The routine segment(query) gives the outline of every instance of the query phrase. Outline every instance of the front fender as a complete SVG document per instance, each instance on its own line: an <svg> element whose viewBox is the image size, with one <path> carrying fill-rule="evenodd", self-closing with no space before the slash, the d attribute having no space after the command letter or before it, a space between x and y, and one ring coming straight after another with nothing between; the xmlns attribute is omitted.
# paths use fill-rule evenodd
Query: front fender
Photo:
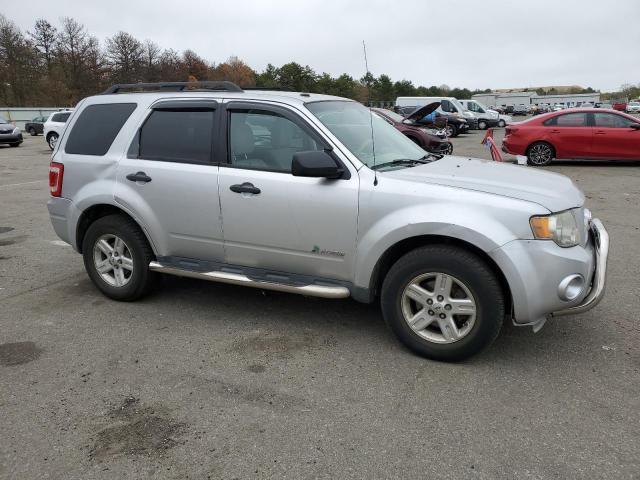
<svg viewBox="0 0 640 480"><path fill-rule="evenodd" d="M368 288L377 263L386 251L397 243L410 238L421 236L439 236L460 240L471 244L485 252L489 252L517 238L529 238L531 234L528 224L528 213L517 212L501 206L502 215L496 215L496 209L490 208L486 205L470 206L463 208L459 205L446 203L430 203L427 205L419 204L392 211L373 223L359 238L356 259L354 284L358 287ZM505 221L509 214L518 217L517 221ZM518 225L511 229L509 225ZM517 204L525 203L516 201ZM526 226L528 231L522 225Z"/></svg>

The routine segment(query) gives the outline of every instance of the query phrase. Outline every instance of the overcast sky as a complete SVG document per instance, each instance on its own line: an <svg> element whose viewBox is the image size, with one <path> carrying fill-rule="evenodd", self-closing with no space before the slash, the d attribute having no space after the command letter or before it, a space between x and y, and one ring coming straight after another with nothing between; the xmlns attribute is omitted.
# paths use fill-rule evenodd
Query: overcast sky
<svg viewBox="0 0 640 480"><path fill-rule="evenodd" d="M32 27L36 18L43 17L57 25L60 16L71 16L85 24L89 31L102 40L122 29L141 39L149 38L163 47L177 50L192 49L208 60L218 63L235 54L255 69L262 70L269 62L277 66L292 61L310 65L316 72L327 72L333 75L345 72L359 79L365 72L361 41L366 40L370 70L375 76L387 72L395 81L404 78L424 86L446 84L452 87L499 88L577 84L607 91L617 89L622 83L640 83L640 0L274 0L202 1L192 0L109 1L75 0L31 0L25 3L11 3L11 8L0 6L0 12L17 23L24 30Z"/></svg>

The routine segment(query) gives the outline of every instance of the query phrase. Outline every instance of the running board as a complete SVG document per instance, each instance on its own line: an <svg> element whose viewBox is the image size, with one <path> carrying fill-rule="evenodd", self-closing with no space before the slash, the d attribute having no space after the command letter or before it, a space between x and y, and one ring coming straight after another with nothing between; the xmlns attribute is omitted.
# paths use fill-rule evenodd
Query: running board
<svg viewBox="0 0 640 480"><path fill-rule="evenodd" d="M242 274L219 271L200 272L167 266L163 265L153 260L149 265L149 269L156 272L185 277L256 288L297 294L316 297L329 298L346 298L350 296L350 290L344 286L304 285L300 286L271 282L253 280Z"/></svg>

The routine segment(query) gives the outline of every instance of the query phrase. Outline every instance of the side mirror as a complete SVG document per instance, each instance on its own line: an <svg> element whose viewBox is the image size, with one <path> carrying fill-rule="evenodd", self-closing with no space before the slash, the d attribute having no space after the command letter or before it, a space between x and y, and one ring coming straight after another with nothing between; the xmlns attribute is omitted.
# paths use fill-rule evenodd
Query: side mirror
<svg viewBox="0 0 640 480"><path fill-rule="evenodd" d="M298 152L293 155L292 166L292 175L302 177L309 177L335 179L342 177L344 171L327 151L308 151Z"/></svg>
<svg viewBox="0 0 640 480"><path fill-rule="evenodd" d="M637 130L640 130L640 123L632 123L630 126L630 128Z"/></svg>

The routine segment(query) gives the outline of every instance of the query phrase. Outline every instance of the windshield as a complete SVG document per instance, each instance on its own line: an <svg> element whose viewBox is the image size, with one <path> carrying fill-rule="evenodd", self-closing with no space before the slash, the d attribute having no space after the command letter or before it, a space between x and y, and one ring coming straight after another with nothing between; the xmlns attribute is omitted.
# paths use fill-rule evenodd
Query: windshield
<svg viewBox="0 0 640 480"><path fill-rule="evenodd" d="M322 101L306 103L307 109L321 121L359 160L370 168L379 165L393 162L395 160L420 160L425 156L426 152L384 120L376 115L371 113L369 109L358 103L350 101ZM375 160L374 157L374 144L375 146Z"/></svg>

